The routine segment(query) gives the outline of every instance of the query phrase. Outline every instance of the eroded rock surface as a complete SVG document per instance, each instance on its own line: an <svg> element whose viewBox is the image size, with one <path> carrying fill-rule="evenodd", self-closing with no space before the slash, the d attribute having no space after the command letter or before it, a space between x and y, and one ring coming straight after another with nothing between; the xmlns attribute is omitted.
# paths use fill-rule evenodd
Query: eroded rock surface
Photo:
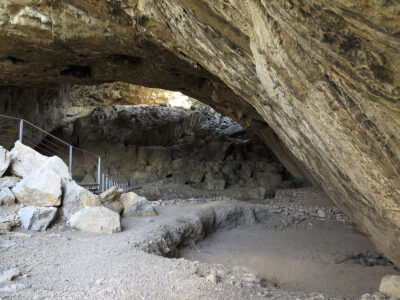
<svg viewBox="0 0 400 300"><path fill-rule="evenodd" d="M12 190L18 202L30 205L37 206L57 206L61 204L61 197L62 193L61 186L61 177L53 172L42 172L44 173L35 174L24 177Z"/></svg>
<svg viewBox="0 0 400 300"><path fill-rule="evenodd" d="M400 265L400 223L399 200L400 145L399 122L400 70L399 49L400 4L395 1L369 1L362 4L354 0L266 1L216 0L182 1L169 0L163 1L94 1L17 3L7 0L1 6L0 32L1 84L18 85L72 83L95 83L113 81L121 81L182 91L216 107L219 111L234 117L239 121L259 127L261 133L269 131L268 124L276 135L272 147L283 163L299 174L307 173L312 181L320 183L331 196L392 260Z"/></svg>
<svg viewBox="0 0 400 300"><path fill-rule="evenodd" d="M46 230L49 225L53 222L56 216L57 212L57 208L53 207L43 207L29 206L21 209L18 213L21 222L21 226L26 230L32 230L37 231Z"/></svg>

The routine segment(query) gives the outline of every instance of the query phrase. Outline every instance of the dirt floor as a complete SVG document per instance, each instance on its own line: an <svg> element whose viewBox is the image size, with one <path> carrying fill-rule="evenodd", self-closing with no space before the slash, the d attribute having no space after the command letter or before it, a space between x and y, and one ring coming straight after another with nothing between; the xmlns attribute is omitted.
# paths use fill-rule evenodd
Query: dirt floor
<svg viewBox="0 0 400 300"><path fill-rule="evenodd" d="M342 295L352 299L364 293L376 291L382 275L397 273L392 266L379 266L367 267L355 262L365 258L361 254L375 250L367 237L357 232L341 213L320 193L304 189L278 193L276 198L256 204L227 199L197 200L175 200L154 202L159 215L155 217L127 217L122 220L123 232L110 235L72 231L60 221L45 232L29 232L18 229L11 232L3 232L0 236L0 273L11 268L18 268L22 274L12 281L0 284L0 299L333 299ZM374 264L381 264L383 260L377 256L373 258ZM182 255L195 261L178 258Z"/></svg>

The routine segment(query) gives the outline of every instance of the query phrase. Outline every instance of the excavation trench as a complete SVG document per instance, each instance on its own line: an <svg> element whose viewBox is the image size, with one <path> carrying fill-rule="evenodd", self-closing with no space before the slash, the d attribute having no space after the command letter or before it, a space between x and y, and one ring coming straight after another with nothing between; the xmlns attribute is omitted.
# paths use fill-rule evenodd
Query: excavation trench
<svg viewBox="0 0 400 300"><path fill-rule="evenodd" d="M261 205L229 200L200 204L204 207L196 207L195 211L187 216L177 218L173 224L163 226L138 247L146 252L170 258L183 258L210 264L220 264L232 270L243 269L248 273L257 275L252 277L255 284L277 287L286 291L301 293L320 293L333 297L345 297L352 300L366 293L372 293L378 289L381 277L388 274L398 274L393 265L380 255L367 237L356 230L352 224L339 217L340 213L334 208L317 209L313 207L300 208L301 214L292 213L300 209L296 204L280 203L280 207L285 207L278 213L276 203L267 202ZM322 210L326 218L318 217ZM314 216L313 211L319 211Z"/></svg>

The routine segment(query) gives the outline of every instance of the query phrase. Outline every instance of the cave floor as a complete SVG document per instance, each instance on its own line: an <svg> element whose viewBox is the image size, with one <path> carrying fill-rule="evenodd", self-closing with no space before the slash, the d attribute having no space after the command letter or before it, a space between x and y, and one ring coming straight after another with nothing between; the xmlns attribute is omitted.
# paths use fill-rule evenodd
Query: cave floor
<svg viewBox="0 0 400 300"><path fill-rule="evenodd" d="M285 197L256 204L227 199L199 200L173 200L156 203L159 215L155 217L127 217L122 220L123 232L111 235L72 231L61 221L44 232L27 232L20 229L0 234L0 272L17 266L22 275L9 283L0 285L0 298L9 299L308 299L335 299L330 297L346 296L351 299L364 293L376 291L383 275L397 273L392 266L368 267L346 260L347 256L376 250L368 238L361 234L326 202L310 201L306 190L291 198ZM321 217L321 213L315 207L321 202L325 216Z"/></svg>

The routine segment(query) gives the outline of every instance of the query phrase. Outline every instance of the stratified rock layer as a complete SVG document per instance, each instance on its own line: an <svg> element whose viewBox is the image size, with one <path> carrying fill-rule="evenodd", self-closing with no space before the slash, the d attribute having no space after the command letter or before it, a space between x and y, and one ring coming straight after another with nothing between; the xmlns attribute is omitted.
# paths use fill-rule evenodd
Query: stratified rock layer
<svg viewBox="0 0 400 300"><path fill-rule="evenodd" d="M33 2L4 0L0 8L0 82L5 85L19 85L73 83L89 84L112 81L120 81L180 91L204 101L246 125L257 127L263 136L272 136L271 147L292 173L307 174L312 181L319 182L332 197L373 240L386 255L400 265L400 124L398 116L400 109L400 4L396 1L386 1L326 0L292 1L236 0L223 1L211 0L157 0Z"/></svg>

